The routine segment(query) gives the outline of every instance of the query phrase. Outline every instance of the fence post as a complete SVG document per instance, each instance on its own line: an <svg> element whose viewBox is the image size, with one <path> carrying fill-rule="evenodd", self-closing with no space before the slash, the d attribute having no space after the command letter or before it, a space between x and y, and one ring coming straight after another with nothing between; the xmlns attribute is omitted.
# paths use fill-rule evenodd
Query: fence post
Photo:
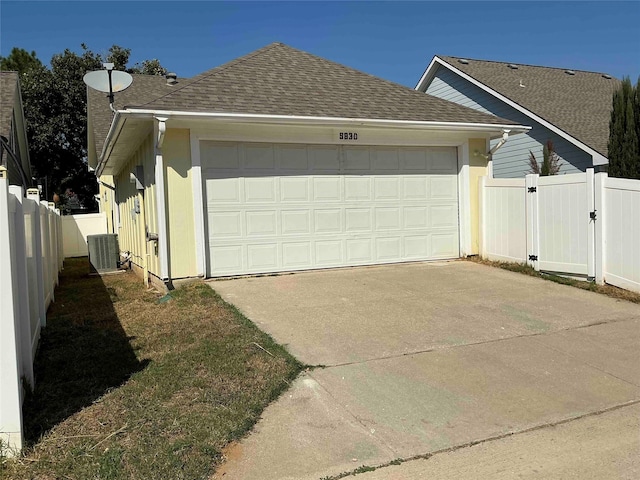
<svg viewBox="0 0 640 480"><path fill-rule="evenodd" d="M527 243L526 256L527 254L527 264L533 267L536 271L540 271L539 262L539 219L538 184L539 174L528 174L525 178L525 192Z"/></svg>
<svg viewBox="0 0 640 480"><path fill-rule="evenodd" d="M587 204L589 212L589 218L584 220L588 221L589 226L587 230L587 279L591 280L595 279L595 264L596 260L595 241L595 231L596 217L597 213L595 207L595 188L594 169L590 168L586 170L586 186Z"/></svg>
<svg viewBox="0 0 640 480"><path fill-rule="evenodd" d="M478 179L479 184L478 188L479 196L479 218L478 222L479 228L479 253L481 258L486 258L486 227L485 223L486 209L486 203L485 205L486 197L486 176L483 176Z"/></svg>
<svg viewBox="0 0 640 480"><path fill-rule="evenodd" d="M29 292L25 229L25 220L23 206L23 194L22 187L16 186L9 186L9 193L13 195L16 201L16 208L14 226L14 237L15 243L13 253L13 258L16 274L14 279L19 301L17 310L18 314L18 332L20 339L20 354L22 361L21 375L24 376L29 385L33 388L34 384L33 361L31 336L31 322L29 296Z"/></svg>
<svg viewBox="0 0 640 480"><path fill-rule="evenodd" d="M44 281L43 255L42 248L42 234L41 221L40 194L38 188L31 188L27 190L27 197L35 202L34 209L34 228L33 235L35 239L35 249L34 254L38 296L39 315L41 327L46 327L46 311Z"/></svg>
<svg viewBox="0 0 640 480"><path fill-rule="evenodd" d="M595 272L594 274L596 283L601 284L605 284L606 256L606 245L605 224L606 216L605 191L608 175L605 171L595 175L594 200L594 210L596 215L594 236L595 235L594 247L595 257Z"/></svg>
<svg viewBox="0 0 640 480"><path fill-rule="evenodd" d="M0 440L2 440L2 455L14 455L20 452L23 443L20 376L19 369L20 361L18 349L19 343L18 332L16 322L16 306L14 302L14 287L12 273L12 266L11 243L8 182L5 168L0 165L0 336L0 383L2 387L2 393L0 397Z"/></svg>

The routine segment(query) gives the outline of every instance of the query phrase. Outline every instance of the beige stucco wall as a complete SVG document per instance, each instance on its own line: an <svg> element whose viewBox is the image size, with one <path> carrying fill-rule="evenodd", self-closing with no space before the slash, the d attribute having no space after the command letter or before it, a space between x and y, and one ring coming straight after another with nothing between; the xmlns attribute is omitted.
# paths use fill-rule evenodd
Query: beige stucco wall
<svg viewBox="0 0 640 480"><path fill-rule="evenodd" d="M168 129L164 141L162 151L165 167L166 200L168 225L170 264L170 275L173 279L196 276L196 245L194 225L194 200L192 180L190 141L189 129Z"/></svg>
<svg viewBox="0 0 640 480"><path fill-rule="evenodd" d="M478 139L469 139L469 183L471 232L471 254L479 254L479 193L478 186L480 177L488 175L488 162L483 156L474 154L478 152L483 154L487 154L487 141L483 138Z"/></svg>

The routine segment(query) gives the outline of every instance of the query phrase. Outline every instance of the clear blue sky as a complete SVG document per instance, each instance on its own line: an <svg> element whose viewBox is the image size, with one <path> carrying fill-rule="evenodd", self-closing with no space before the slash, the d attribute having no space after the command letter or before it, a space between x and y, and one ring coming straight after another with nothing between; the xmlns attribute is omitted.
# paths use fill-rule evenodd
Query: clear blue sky
<svg viewBox="0 0 640 480"><path fill-rule="evenodd" d="M411 87L416 84L434 54L438 54L605 72L620 78L627 74L635 83L640 73L640 2L436 2L253 2L110 1L42 2L1 0L0 5L0 54L6 56L14 45L35 52L44 63L48 63L52 55L68 48L78 52L83 41L93 51L105 54L112 43L132 49L132 63L157 57L165 67L185 77L189 77L273 42L277 41Z"/></svg>

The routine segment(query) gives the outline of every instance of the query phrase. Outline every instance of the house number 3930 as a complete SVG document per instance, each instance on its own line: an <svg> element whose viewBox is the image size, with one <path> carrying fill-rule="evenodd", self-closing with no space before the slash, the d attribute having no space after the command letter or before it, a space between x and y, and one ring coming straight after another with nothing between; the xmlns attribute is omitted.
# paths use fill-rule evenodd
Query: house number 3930
<svg viewBox="0 0 640 480"><path fill-rule="evenodd" d="M357 141L358 139L358 133L356 132L340 132L339 135L339 139L342 140L346 140Z"/></svg>

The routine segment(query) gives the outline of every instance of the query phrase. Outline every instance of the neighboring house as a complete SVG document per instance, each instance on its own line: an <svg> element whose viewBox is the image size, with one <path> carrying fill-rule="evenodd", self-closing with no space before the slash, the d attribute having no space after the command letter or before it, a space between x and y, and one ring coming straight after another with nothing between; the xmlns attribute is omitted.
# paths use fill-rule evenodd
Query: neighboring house
<svg viewBox="0 0 640 480"><path fill-rule="evenodd" d="M0 77L0 164L8 170L9 184L22 186L25 190L32 185L31 170L25 121L20 88L19 76L18 72L2 71Z"/></svg>
<svg viewBox="0 0 640 480"><path fill-rule="evenodd" d="M613 91L619 87L620 81L607 74L509 63L440 56L435 56L417 85L415 89L486 113L490 113L532 127L529 132L512 135L505 145L493 155L492 168L494 177L521 177L530 172L528 152L533 151L538 163L542 163L542 147L549 140L553 141L555 151L562 158L560 173L575 173L590 168L599 168L608 164L607 148Z"/></svg>
<svg viewBox="0 0 640 480"><path fill-rule="evenodd" d="M421 93L276 42L195 77L172 84L159 77L135 76L132 87L116 95L115 116L110 111L103 93L88 91L89 162L115 199L114 228L123 251L129 251L133 264L151 280L170 284L172 279L200 276L211 277L448 258L477 253L477 177L487 174L487 160L472 153L484 149L492 138L501 138L506 128L514 133L526 131L528 127Z"/></svg>

